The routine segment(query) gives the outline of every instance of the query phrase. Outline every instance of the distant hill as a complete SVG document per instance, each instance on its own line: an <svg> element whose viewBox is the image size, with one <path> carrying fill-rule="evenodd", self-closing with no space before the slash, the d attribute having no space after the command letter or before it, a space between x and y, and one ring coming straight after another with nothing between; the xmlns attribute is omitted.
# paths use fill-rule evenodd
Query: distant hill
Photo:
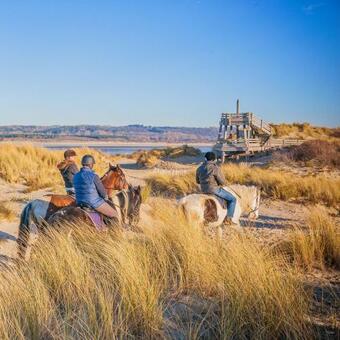
<svg viewBox="0 0 340 340"><path fill-rule="evenodd" d="M27 139L39 140L42 139L69 139L82 140L86 139L114 141L129 142L177 142L181 143L192 142L211 142L216 140L218 130L214 127L203 128L156 126L133 125L123 126L86 125L66 126L33 126L11 125L9 126L0 126L0 140Z"/></svg>
<svg viewBox="0 0 340 340"><path fill-rule="evenodd" d="M26 126L18 125L0 126L0 140L18 140L22 139L43 140L49 139L58 140L98 140L124 142L162 142L175 143L216 142L218 131L217 127L198 128L192 127L147 126L139 125L116 126L94 125L57 126ZM336 139L340 137L340 128L314 127L307 123L294 123L292 124L271 124L274 132L274 137L282 138L319 139Z"/></svg>

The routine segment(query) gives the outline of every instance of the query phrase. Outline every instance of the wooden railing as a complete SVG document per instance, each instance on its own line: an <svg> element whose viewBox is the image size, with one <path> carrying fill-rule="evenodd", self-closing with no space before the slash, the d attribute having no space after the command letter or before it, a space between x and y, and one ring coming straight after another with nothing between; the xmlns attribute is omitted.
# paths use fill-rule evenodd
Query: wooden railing
<svg viewBox="0 0 340 340"><path fill-rule="evenodd" d="M257 117L253 114L251 114L251 119L250 124L254 127L260 130L262 130L265 134L270 135L271 135L272 131L271 130L271 126L267 123L265 122L261 119Z"/></svg>

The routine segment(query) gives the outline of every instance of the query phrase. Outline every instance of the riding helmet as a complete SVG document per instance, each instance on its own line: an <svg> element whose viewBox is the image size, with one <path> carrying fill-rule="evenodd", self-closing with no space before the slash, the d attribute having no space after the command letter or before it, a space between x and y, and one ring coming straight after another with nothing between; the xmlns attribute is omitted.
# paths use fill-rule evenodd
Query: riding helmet
<svg viewBox="0 0 340 340"><path fill-rule="evenodd" d="M95 164L95 160L93 156L87 154L88 155L84 155L82 158L81 164L84 166L93 166Z"/></svg>
<svg viewBox="0 0 340 340"><path fill-rule="evenodd" d="M65 158L76 156L76 152L72 149L69 149L65 151L64 154L64 158L67 159Z"/></svg>
<svg viewBox="0 0 340 340"><path fill-rule="evenodd" d="M211 152L207 152L205 155L206 160L209 161L214 161L216 160L216 156L215 153L210 151Z"/></svg>

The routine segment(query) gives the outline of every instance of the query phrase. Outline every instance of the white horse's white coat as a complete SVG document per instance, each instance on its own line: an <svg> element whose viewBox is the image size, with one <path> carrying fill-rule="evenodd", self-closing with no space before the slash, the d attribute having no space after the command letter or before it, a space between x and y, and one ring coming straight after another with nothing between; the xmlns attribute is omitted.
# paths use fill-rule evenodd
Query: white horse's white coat
<svg viewBox="0 0 340 340"><path fill-rule="evenodd" d="M237 185L224 186L224 189L233 195L236 199L236 205L234 215L232 221L239 226L239 218L244 215L249 215L249 218L255 219L259 216L260 190L255 186L248 186L235 184ZM223 209L218 199L214 195L198 194L192 194L182 198L178 202L179 205L183 207L185 214L189 221L195 221L202 224L204 223L204 216L205 200L211 199L216 202L218 220L209 224L213 227L216 227L221 225L227 213L227 209Z"/></svg>

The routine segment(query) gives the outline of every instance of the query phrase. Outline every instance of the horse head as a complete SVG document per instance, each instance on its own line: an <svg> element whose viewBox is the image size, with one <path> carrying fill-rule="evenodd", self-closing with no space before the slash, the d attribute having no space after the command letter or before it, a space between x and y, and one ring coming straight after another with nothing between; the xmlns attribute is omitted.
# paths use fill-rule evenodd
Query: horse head
<svg viewBox="0 0 340 340"><path fill-rule="evenodd" d="M109 162L109 167L108 171L104 174L101 180L106 190L107 190L108 196L110 196L112 191L115 190L121 190L128 189L129 186L124 173L122 169L121 169L119 165L115 166L110 163Z"/></svg>
<svg viewBox="0 0 340 340"><path fill-rule="evenodd" d="M140 216L140 209L142 201L141 189L140 185L136 186L136 187L129 185L128 191L127 192L129 199L129 204L127 214L127 216L131 225L135 225L139 222Z"/></svg>

